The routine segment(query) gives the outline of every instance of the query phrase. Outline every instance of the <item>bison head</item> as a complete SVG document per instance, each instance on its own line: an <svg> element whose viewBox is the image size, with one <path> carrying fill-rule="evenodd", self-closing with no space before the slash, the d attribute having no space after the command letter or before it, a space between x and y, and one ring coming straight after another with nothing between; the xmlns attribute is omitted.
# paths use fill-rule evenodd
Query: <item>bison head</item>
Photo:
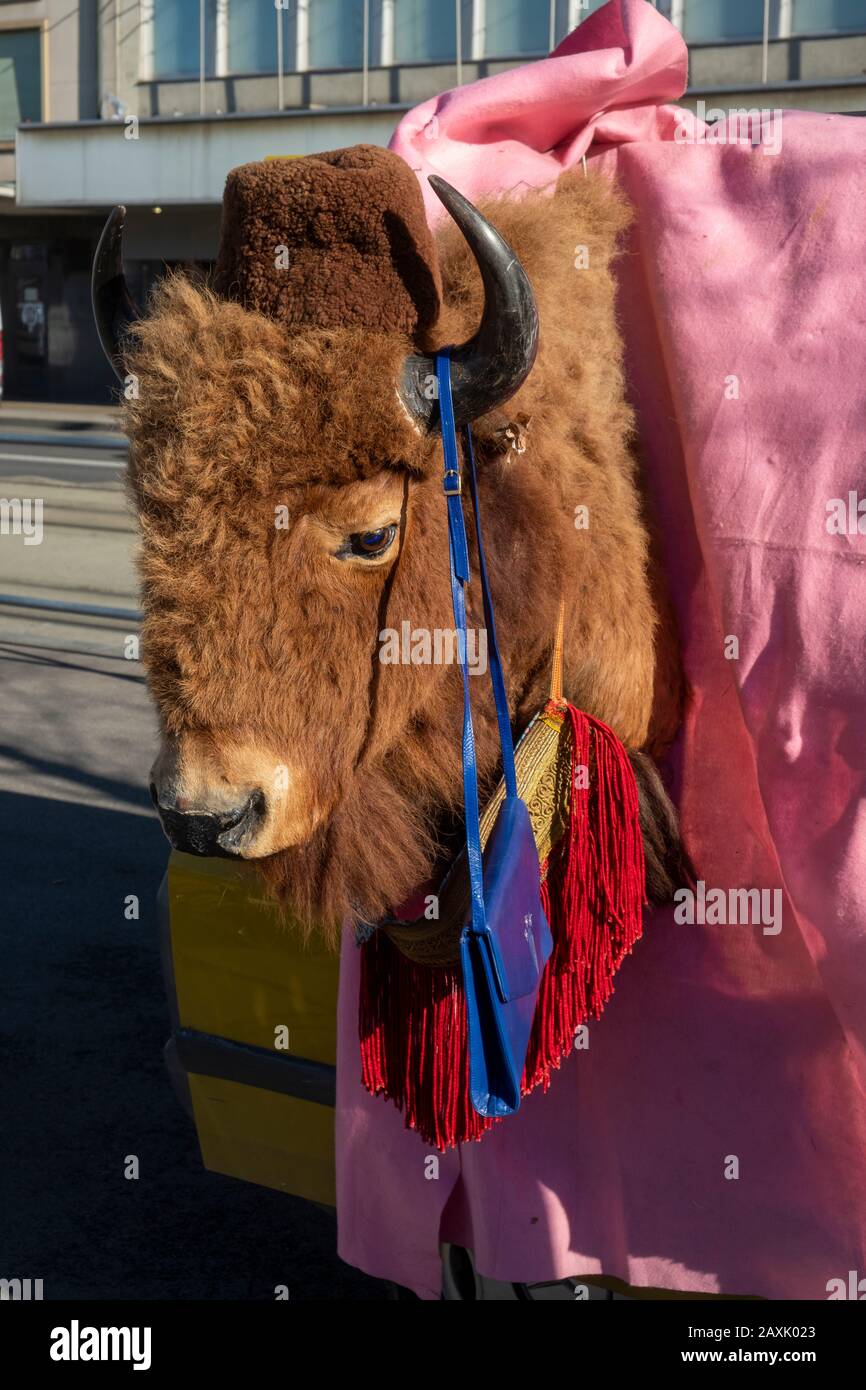
<svg viewBox="0 0 866 1390"><path fill-rule="evenodd" d="M395 155L363 148L234 172L227 187L222 246L212 290L175 275L162 282L142 318L124 288L121 259L122 208L110 217L94 265L94 295L102 342L127 386L131 489L142 535L143 657L164 733L152 774L152 795L170 841L186 851L256 860L271 887L301 921L333 932L346 914L373 920L431 876L453 852L461 833L461 679L449 638L453 630L433 351L451 342L457 415L475 423L486 544L514 725L518 733L543 702L560 597L566 605L566 692L578 705L608 722L632 750L645 746L650 722L659 608L647 578L648 546L626 443L632 420L625 402L609 265L625 214L603 180L562 180L555 196L499 205L495 217L530 268L530 275L488 219L440 179L434 185L454 222L433 246L414 174ZM499 744L487 675L471 682L482 794L498 776ZM677 661L660 665L671 681L663 740L679 719ZM589 245L591 270L575 271L574 239ZM483 628L480 598L472 584L469 623ZM542 326L539 364L529 377L536 349L536 299ZM262 187L270 191L270 213L262 215Z"/></svg>
<svg viewBox="0 0 866 1390"><path fill-rule="evenodd" d="M375 299L333 326L295 325L239 299L223 266L223 295L176 276L163 281L144 316L137 316L124 286L121 261L123 209L107 223L95 264L94 293L103 344L129 388L130 483L142 535L143 655L164 736L151 776L152 797L171 843L187 852L261 860L266 877L304 920L332 924L347 912L375 917L426 877L448 838L449 819L460 803L460 680L455 658L432 351L449 322L438 310L438 266L408 289L419 321L433 281L437 312L428 323L390 323ZM519 262L493 227L451 187L438 179L436 189L471 248L485 287L478 329L452 352L455 412L464 421L488 414L517 390L536 357L537 321L533 295ZM414 205L408 218L392 205L374 212L405 284L411 277L399 260L423 211L414 176L406 169ZM483 774L492 779L497 761L493 711L485 688L478 715ZM510 535L501 545L516 554Z"/></svg>

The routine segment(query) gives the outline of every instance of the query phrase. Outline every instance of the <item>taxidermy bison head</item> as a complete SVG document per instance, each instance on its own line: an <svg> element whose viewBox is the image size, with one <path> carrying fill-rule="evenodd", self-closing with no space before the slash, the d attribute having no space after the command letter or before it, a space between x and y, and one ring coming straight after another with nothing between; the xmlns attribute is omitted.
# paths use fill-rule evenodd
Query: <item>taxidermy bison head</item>
<svg viewBox="0 0 866 1390"><path fill-rule="evenodd" d="M631 751L661 746L673 736L679 719L680 681L675 645L650 578L648 537L627 445L633 421L625 402L610 264L626 214L602 179L564 176L554 193L475 208L441 180L435 186L453 221L433 242L415 177L397 156L368 146L326 155L243 166L227 182L220 254L210 288L176 275L164 279L141 317L125 292L121 263L122 208L109 219L95 262L94 291L101 337L127 389L131 490L140 523L144 661L162 725L162 746L152 771L152 796L171 843L188 852L258 860L273 891L303 921L332 931L346 914L373 920L430 877L459 837L462 811L460 739L462 690L453 641L447 529L432 352L452 343L456 414L475 428L486 549L516 733L545 701L560 595L565 601L565 695L612 726ZM481 599L473 583L477 666L473 702L482 792L497 781L499 749L483 646Z"/></svg>

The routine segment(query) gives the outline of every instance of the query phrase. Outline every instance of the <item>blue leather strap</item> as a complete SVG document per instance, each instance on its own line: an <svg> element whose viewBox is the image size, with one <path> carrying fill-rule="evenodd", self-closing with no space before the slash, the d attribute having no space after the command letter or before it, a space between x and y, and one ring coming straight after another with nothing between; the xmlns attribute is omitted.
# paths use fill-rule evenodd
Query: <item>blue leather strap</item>
<svg viewBox="0 0 866 1390"><path fill-rule="evenodd" d="M507 797L517 797L517 792L513 742L507 696L498 645L495 622L481 531L476 469L470 427L466 426L464 430L464 438L475 524L475 528L490 660L490 667L501 745L504 777Z"/></svg>
<svg viewBox="0 0 866 1390"><path fill-rule="evenodd" d="M449 555L452 598L464 692L462 755L468 867L470 876L471 930L477 933L487 932L484 898L482 852L480 838L476 751L472 721L467 660L466 587L470 579L468 549L462 503L462 477L451 390L450 355L445 351L437 354L436 361L444 461L443 488L446 498L449 533ZM473 505L489 659L498 723L507 796L516 798L517 794L510 718L496 634L480 525L476 470L469 427L464 434L470 490Z"/></svg>

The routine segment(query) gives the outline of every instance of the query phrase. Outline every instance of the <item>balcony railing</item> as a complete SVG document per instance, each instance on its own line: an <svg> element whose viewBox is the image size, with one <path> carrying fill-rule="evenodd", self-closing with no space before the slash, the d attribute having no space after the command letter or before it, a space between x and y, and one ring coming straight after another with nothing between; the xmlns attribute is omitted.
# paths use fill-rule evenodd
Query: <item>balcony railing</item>
<svg viewBox="0 0 866 1390"><path fill-rule="evenodd" d="M467 66L474 77L480 61L518 61L544 55L605 0L139 0L137 11L124 0L107 0L103 13L103 73L112 79L115 93L122 87L121 71L134 68L133 82L199 82L199 112L206 112L206 85L209 79L275 77L278 110L285 107L286 79L291 75L326 71L358 73L360 105L370 104L370 70L444 64L455 69L458 86ZM767 83L770 45L777 40L866 32L866 0L651 0L682 32L690 46L760 42L763 49L762 80Z"/></svg>

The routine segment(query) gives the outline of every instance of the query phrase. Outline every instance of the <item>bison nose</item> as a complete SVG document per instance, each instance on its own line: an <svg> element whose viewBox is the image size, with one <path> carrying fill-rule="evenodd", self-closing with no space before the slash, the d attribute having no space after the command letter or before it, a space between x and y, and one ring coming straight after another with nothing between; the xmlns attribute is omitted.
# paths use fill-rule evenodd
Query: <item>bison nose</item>
<svg viewBox="0 0 866 1390"><path fill-rule="evenodd" d="M174 848L190 854L214 857L235 857L241 854L243 842L248 838L253 838L265 816L265 796L260 790L253 791L243 803L232 809L215 813L205 812L199 809L188 811L180 808L179 803L169 807L160 802L156 785L151 783L150 794L159 815L165 834Z"/></svg>

